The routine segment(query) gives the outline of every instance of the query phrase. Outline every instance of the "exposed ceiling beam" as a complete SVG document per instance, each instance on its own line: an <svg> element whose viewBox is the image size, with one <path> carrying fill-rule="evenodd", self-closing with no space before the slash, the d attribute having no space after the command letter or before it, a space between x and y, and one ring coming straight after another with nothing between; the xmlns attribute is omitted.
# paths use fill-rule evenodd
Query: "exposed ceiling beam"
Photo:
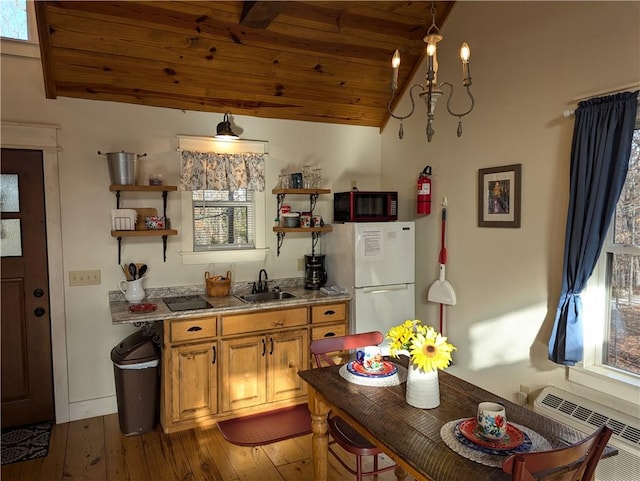
<svg viewBox="0 0 640 481"><path fill-rule="evenodd" d="M275 20L282 10L281 2L277 1L245 1L243 5L240 25L256 28L265 29Z"/></svg>

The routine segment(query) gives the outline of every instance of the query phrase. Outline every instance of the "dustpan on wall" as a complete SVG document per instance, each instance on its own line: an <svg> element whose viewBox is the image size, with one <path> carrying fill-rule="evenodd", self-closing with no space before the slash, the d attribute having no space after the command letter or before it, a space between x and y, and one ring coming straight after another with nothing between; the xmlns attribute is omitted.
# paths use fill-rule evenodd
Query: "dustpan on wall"
<svg viewBox="0 0 640 481"><path fill-rule="evenodd" d="M434 282L430 287L428 291L428 301L448 305L456 305L456 295L452 285L445 278L445 265L440 263L440 270L439 279Z"/></svg>
<svg viewBox="0 0 640 481"><path fill-rule="evenodd" d="M448 305L456 305L456 295L452 285L445 278L445 265L447 261L447 251L445 243L446 221L446 196L443 200L442 216L441 247L439 255L439 261L440 265L439 270L439 278L429 287L427 299L432 302Z"/></svg>

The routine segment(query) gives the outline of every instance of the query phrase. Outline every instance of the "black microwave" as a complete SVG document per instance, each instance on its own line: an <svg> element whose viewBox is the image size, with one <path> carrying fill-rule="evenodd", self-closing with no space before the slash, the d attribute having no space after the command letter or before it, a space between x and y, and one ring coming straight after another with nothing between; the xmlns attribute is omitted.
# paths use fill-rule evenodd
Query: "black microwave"
<svg viewBox="0 0 640 481"><path fill-rule="evenodd" d="M387 221L397 221L398 192L366 191L354 191L334 193L334 203L333 222L364 222Z"/></svg>

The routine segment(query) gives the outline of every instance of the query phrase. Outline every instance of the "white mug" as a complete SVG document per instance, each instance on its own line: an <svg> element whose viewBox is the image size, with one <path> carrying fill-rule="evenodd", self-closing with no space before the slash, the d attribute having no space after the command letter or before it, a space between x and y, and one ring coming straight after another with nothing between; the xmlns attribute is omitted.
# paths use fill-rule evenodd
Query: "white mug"
<svg viewBox="0 0 640 481"><path fill-rule="evenodd" d="M507 423L505 409L503 405L492 402L483 402L478 404L477 417L477 434L481 437L488 440L500 440L505 435L507 428Z"/></svg>
<svg viewBox="0 0 640 481"><path fill-rule="evenodd" d="M124 295L126 300L130 303L135 303L139 302L145 298L145 292L142 286L142 282L144 278L134 280L120 280L118 284L118 288ZM123 288L123 283L125 284L126 289Z"/></svg>
<svg viewBox="0 0 640 481"><path fill-rule="evenodd" d="M364 367L365 371L378 372L384 369L384 366L382 354L380 347L376 346L366 346L356 352L356 361Z"/></svg>

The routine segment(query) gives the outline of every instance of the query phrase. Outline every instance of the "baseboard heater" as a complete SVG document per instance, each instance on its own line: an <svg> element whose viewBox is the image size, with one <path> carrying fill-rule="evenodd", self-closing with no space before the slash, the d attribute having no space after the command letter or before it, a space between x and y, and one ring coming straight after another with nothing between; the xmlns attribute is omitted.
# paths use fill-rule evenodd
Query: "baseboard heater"
<svg viewBox="0 0 640 481"><path fill-rule="evenodd" d="M536 398L533 405L534 411L566 424L586 434L590 434L602 425L607 424L614 432L609 443L618 449L619 454L609 458L601 460L596 471L596 481L638 481L640 477L640 419L586 399L553 386L546 386Z"/></svg>

